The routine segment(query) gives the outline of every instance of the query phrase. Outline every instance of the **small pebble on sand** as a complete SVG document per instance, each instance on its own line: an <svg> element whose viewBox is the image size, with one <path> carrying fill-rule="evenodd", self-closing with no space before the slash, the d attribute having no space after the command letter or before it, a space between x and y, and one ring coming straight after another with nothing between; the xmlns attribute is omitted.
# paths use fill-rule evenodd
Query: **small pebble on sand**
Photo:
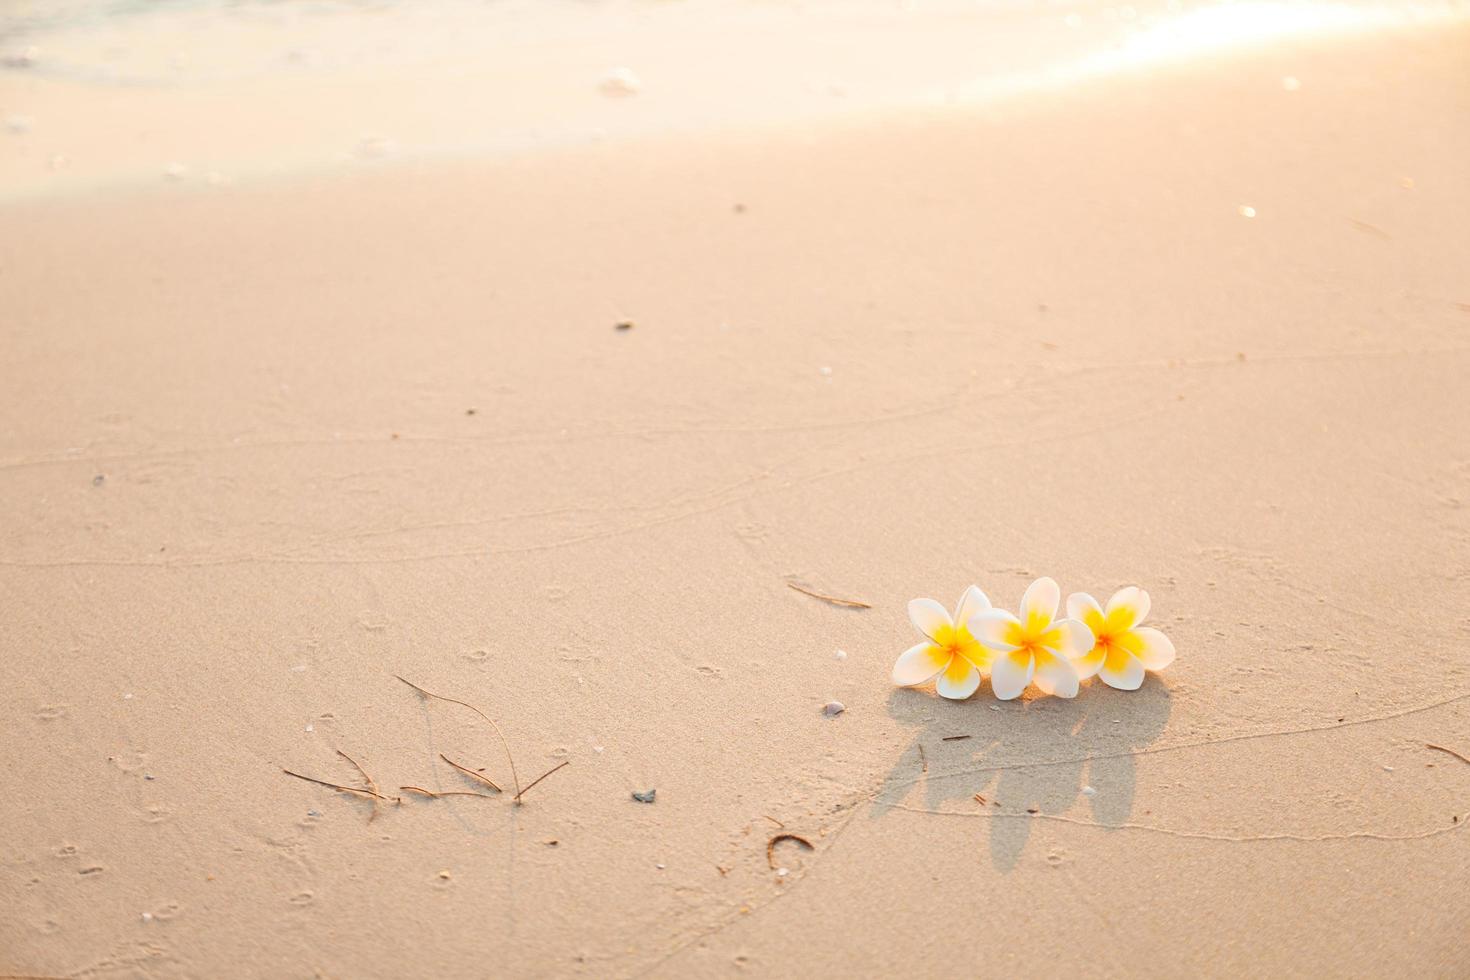
<svg viewBox="0 0 1470 980"><path fill-rule="evenodd" d="M846 711L845 705L839 701L834 700L825 704L822 710L824 715L828 717L834 717Z"/></svg>
<svg viewBox="0 0 1470 980"><path fill-rule="evenodd" d="M835 654L835 659L839 661L845 661L849 655L844 650L838 649Z"/></svg>
<svg viewBox="0 0 1470 980"><path fill-rule="evenodd" d="M641 81L631 69L624 67L619 67L610 71L599 84L599 90L605 95L617 97L634 95L641 91L642 85Z"/></svg>
<svg viewBox="0 0 1470 980"><path fill-rule="evenodd" d="M1084 796L1091 797L1095 796L1097 792L1094 787L1088 785L1083 787L1082 792Z"/></svg>
<svg viewBox="0 0 1470 980"><path fill-rule="evenodd" d="M1254 207L1247 205L1240 205L1237 209L1238 214L1242 217L1247 218L1254 218L1257 213Z"/></svg>
<svg viewBox="0 0 1470 980"><path fill-rule="evenodd" d="M34 67L39 59L39 48L32 46L22 49L8 52L0 57L0 67L20 69Z"/></svg>

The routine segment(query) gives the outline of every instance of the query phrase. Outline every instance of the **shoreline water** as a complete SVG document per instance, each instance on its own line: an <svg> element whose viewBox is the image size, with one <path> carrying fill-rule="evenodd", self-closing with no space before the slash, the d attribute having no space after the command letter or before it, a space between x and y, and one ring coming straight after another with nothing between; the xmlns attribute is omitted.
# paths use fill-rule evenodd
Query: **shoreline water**
<svg viewBox="0 0 1470 980"><path fill-rule="evenodd" d="M882 4L792 6L731 2L704 6L625 3L590 8L453 5L451 15L413 5L292 12L270 5L223 10L188 7L9 37L0 51L11 63L0 75L0 201L171 183L224 186L242 180L406 163L412 165L662 138L706 138L867 124L895 115L949 111L1024 111L1024 98L1066 91L1118 77L1252 54L1270 47L1387 32L1430 34L1470 19L1468 3L1167 3L1119 7L1078 3L1027 15L1005 5L975 9L947 3L934 10ZM621 69L634 83L613 94L603 90Z"/></svg>

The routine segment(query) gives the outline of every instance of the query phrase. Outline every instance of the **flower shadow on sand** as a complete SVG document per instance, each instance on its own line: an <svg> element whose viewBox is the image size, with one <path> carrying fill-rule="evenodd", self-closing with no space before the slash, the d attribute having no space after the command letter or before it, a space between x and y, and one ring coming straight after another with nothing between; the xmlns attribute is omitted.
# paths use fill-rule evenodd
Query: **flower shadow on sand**
<svg viewBox="0 0 1470 980"><path fill-rule="evenodd" d="M922 689L895 688L887 703L890 716L918 732L885 779L869 814L874 820L896 806L934 811L984 813L999 819L986 820L993 863L1003 873L1015 868L1031 834L1032 814L1056 815L1070 812L1081 798L1087 799L1091 820L1102 826L1122 826L1132 815L1136 785L1136 753L1154 742L1164 730L1171 710L1169 688L1152 674L1137 692L1117 691L1094 681L1071 700L1040 696L1030 700L998 703L988 698L988 686L968 702L950 702Z"/></svg>

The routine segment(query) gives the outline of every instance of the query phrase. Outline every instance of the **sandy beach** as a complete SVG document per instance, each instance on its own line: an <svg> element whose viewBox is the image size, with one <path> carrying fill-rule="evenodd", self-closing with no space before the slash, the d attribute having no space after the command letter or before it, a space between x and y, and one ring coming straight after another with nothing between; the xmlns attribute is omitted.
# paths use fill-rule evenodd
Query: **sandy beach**
<svg viewBox="0 0 1470 980"><path fill-rule="evenodd" d="M0 756L0 975L53 977L1464 976L1470 969L1463 905L1470 861L1470 548L1470 9L1454 5L1340 18L1164 59L1129 44L1131 15L936 10L807 8L799 45L779 4L601 6L522 27L484 60L369 64L324 42L328 66L137 84L47 64L96 64L119 36L140 62L169 64L154 20L0 38L0 287L0 701L6 721ZM1179 659L1132 693L1089 682L1077 697L949 700L890 682L915 595L950 604L973 582L1010 609L1038 575L1096 595L1143 585ZM773 68L749 84L669 41L695 26L706 40L771 38ZM966 30L1015 60L960 81ZM349 14L362 31L398 36L409 11ZM627 65L638 90L609 93L603 72ZM292 779L367 787L358 763L385 801ZM891 46L890 83L863 71ZM1123 40L1088 48L1090 24Z"/></svg>

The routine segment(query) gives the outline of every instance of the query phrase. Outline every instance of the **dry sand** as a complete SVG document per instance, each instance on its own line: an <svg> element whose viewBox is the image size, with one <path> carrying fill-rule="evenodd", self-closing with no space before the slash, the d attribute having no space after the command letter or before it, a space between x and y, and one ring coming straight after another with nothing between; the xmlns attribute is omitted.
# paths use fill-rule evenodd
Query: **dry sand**
<svg viewBox="0 0 1470 980"><path fill-rule="evenodd" d="M1470 765L1425 743L1470 752L1470 82L1470 31L1442 28L1286 44L999 103L384 166L241 183L14 196L0 211L0 705L7 720L0 766L0 973L74 977L1048 975L1466 975ZM1180 658L1135 694L1089 685L1075 700L951 703L888 683L892 659L913 641L903 604L917 594L950 603L973 581L1008 606L1039 573L1096 593L1141 583ZM477 704L504 726L522 783L568 760L524 799L410 799L382 809L282 775L282 768L357 786L345 750L384 787L472 790L438 755L512 779L496 737L469 710L420 698L394 675ZM788 581L872 604L839 609L787 588Z"/></svg>

